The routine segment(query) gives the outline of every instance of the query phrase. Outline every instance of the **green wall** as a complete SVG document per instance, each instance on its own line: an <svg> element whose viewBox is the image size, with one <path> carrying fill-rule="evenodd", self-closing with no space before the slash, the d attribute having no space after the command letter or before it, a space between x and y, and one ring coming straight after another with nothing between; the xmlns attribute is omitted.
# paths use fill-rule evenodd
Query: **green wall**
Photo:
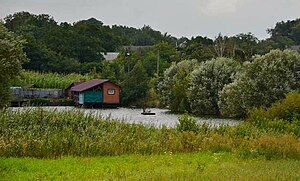
<svg viewBox="0 0 300 181"><path fill-rule="evenodd" d="M102 103L103 101L103 95L102 91L85 91L84 94L84 103Z"/></svg>

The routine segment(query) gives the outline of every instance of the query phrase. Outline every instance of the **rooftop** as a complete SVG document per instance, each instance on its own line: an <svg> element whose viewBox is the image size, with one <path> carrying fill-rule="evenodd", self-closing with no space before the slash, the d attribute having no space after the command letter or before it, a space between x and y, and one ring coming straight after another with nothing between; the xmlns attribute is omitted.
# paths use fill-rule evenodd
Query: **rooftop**
<svg viewBox="0 0 300 181"><path fill-rule="evenodd" d="M81 92L91 88L109 81L110 80L104 79L94 79L80 84L78 85L73 86L71 89L71 91L77 92Z"/></svg>

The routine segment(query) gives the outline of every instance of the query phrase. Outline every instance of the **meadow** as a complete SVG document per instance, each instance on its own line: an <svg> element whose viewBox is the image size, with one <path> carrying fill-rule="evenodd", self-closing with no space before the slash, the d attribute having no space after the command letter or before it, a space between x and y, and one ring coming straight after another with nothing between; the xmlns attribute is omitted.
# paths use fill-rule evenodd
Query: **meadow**
<svg viewBox="0 0 300 181"><path fill-rule="evenodd" d="M3 180L131 180L222 180L300 180L300 175L299 171L300 167L300 160L281 159L277 160L267 160L262 157L251 159L244 159L227 152L220 152L216 153L210 152L185 153L175 154L168 152L160 155L126 155L110 157L63 157L59 159L54 159L18 158L0 158L0 175Z"/></svg>

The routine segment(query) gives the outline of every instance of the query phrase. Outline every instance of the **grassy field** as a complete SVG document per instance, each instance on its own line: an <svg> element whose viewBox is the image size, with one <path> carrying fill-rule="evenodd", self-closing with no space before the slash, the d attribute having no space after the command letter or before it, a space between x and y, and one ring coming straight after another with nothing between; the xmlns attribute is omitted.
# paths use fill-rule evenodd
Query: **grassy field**
<svg viewBox="0 0 300 181"><path fill-rule="evenodd" d="M198 125L193 118L189 118L187 114L179 117L179 123L176 128L159 128L137 124L129 124L118 120L106 119L76 110L62 112L39 109L20 111L14 111L6 109L0 111L0 180L300 180L300 108L300 98L294 98L287 101L291 103L282 102L269 109L256 109L250 112L250 117L243 123L232 127L224 125L213 129L207 125Z"/></svg>
<svg viewBox="0 0 300 181"><path fill-rule="evenodd" d="M0 178L4 180L300 180L300 160L267 160L263 157L252 159L243 159L227 152L214 153L210 152L200 152L198 153L185 153L177 154L167 153L160 155L150 155L148 156L136 155L108 157L64 157L60 159L13 158L0 158Z"/></svg>

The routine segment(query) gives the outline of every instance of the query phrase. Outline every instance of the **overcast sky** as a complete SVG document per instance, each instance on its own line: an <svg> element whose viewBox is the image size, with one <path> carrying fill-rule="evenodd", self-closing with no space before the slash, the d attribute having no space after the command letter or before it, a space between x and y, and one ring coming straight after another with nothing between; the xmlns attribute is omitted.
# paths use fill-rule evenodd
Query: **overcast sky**
<svg viewBox="0 0 300 181"><path fill-rule="evenodd" d="M240 33L252 32L256 36L261 39L268 37L265 29L274 27L276 22L290 20L300 18L300 0L0 0L0 17L3 18L7 15L20 11L26 11L36 14L44 13L52 15L57 22L68 22L72 23L81 20L93 17L108 25L114 25L112 24L131 26L140 28L144 25L149 25L154 29L179 37L185 36L188 37L200 35L213 38L220 32L224 35L234 35Z"/></svg>

